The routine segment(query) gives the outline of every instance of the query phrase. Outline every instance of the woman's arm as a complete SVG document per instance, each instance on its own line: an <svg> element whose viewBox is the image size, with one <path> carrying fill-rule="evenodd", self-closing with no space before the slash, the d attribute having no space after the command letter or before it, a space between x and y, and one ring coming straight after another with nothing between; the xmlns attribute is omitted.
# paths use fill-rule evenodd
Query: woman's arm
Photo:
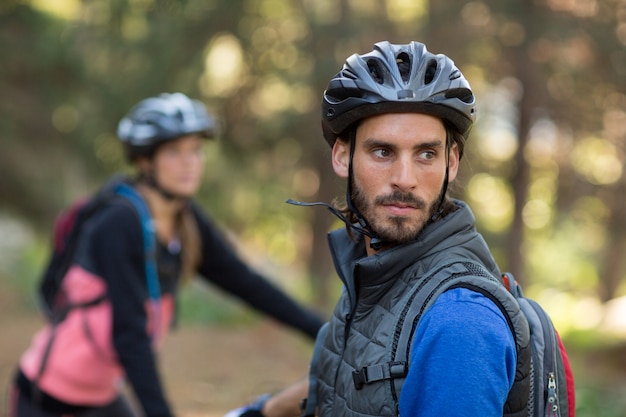
<svg viewBox="0 0 626 417"><path fill-rule="evenodd" d="M298 303L264 277L253 270L243 262L220 232L196 206L194 212L199 228L202 244L202 259L199 271L204 278L228 292L238 297L254 308L293 328L298 329L314 339L319 329L324 322L320 316L311 310L306 308Z"/></svg>

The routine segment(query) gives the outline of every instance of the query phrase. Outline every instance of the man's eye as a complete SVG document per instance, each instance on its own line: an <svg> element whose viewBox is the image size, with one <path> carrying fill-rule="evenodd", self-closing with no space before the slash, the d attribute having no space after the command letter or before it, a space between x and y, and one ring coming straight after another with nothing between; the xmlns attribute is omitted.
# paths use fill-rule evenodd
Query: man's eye
<svg viewBox="0 0 626 417"><path fill-rule="evenodd" d="M382 158L388 157L390 154L389 150L385 149L377 149L373 151L373 152L375 156Z"/></svg>
<svg viewBox="0 0 626 417"><path fill-rule="evenodd" d="M434 151L424 151L423 153L422 151L421 157L426 160L431 160L435 158L436 154Z"/></svg>

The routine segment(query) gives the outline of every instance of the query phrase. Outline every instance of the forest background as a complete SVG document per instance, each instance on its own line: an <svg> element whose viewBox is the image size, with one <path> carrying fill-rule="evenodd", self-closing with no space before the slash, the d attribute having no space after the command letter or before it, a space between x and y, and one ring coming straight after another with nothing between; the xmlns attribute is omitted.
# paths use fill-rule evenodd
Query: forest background
<svg viewBox="0 0 626 417"><path fill-rule="evenodd" d="M163 92L181 91L204 102L221 121L220 139L208 146L206 181L198 200L229 233L245 257L293 295L328 315L339 290L326 245L327 230L340 226L324 208L300 208L283 204L287 198L328 202L343 193L344 184L333 177L329 162L329 150L320 133L320 104L322 91L350 53L366 53L380 39L402 44L414 39L426 43L430 50L451 56L470 82L478 99L478 117L453 194L468 201L502 269L513 272L527 292L550 312L570 351L578 384L579 416L626 416L626 105L626 1L618 0L148 0L3 0L0 4L0 254L1 323L19 322L19 317L35 313L34 286L49 251L49 235L55 217L71 200L94 191L111 173L127 169L115 133L118 120L140 99ZM235 328L263 338L257 327L262 320L210 288L193 285L183 293L183 327L200 324L213 329ZM3 360L15 361L4 336ZM296 344L306 358L310 347Z"/></svg>

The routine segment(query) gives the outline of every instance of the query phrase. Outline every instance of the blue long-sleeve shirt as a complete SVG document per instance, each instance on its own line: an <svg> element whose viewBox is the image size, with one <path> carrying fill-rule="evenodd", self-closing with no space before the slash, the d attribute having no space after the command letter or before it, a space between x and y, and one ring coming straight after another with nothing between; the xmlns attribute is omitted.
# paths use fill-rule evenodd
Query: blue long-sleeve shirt
<svg viewBox="0 0 626 417"><path fill-rule="evenodd" d="M423 317L415 335L409 371L401 393L399 407L401 417L448 417L463 416L500 417L509 391L513 384L516 368L516 351L514 338L502 313L494 303L483 295L468 289L454 289L441 295Z"/></svg>

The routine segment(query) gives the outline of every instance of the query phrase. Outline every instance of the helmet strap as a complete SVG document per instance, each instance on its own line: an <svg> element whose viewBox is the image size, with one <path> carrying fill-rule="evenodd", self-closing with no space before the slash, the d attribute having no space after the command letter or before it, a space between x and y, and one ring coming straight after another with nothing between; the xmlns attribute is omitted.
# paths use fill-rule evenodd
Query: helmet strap
<svg viewBox="0 0 626 417"><path fill-rule="evenodd" d="M437 208L427 223L428 224L435 222L442 215L444 211L444 207L446 195L449 183L449 153L451 149L449 145L448 134L446 134L446 151L445 155L446 159L446 168L443 186L440 194Z"/></svg>
<svg viewBox="0 0 626 417"><path fill-rule="evenodd" d="M154 174L154 172L151 168L148 172L143 172L139 174L138 180L151 188L159 193L166 201L171 202L178 199L184 199L186 198L177 195L165 189L159 185Z"/></svg>
<svg viewBox="0 0 626 417"><path fill-rule="evenodd" d="M349 136L350 145L349 166L349 172L346 193L346 201L348 209L353 213L360 226L360 232L364 234L370 238L370 247L375 250L379 250L383 245L384 242L379 238L373 230L370 224L354 204L352 198L352 189L354 180L353 167L353 160L356 144L356 127L353 127L350 131Z"/></svg>

